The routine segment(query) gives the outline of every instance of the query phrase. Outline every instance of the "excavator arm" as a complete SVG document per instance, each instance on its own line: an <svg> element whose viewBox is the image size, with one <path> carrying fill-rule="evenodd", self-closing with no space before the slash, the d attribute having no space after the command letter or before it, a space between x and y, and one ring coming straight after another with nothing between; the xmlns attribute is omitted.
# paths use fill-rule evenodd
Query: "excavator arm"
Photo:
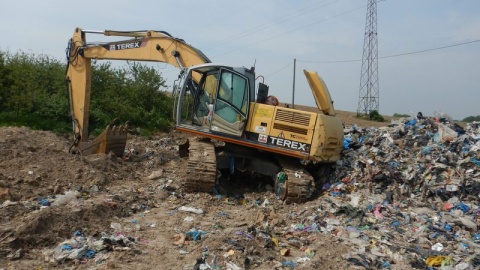
<svg viewBox="0 0 480 270"><path fill-rule="evenodd" d="M168 63L182 70L191 66L211 62L201 51L188 44L184 40L173 37L166 32L149 30L145 31L90 31L76 28L67 48L67 59L68 63L66 77L70 101L70 107L73 125L74 137L74 146L80 149L83 154L106 153L112 151L118 156L122 155L126 141L126 128L122 126L116 127L110 126L99 136L92 141L88 143L88 124L90 107L92 60L121 60L146 61ZM127 37L123 40L103 43L88 43L86 38L87 34L99 34L104 36L121 37Z"/></svg>

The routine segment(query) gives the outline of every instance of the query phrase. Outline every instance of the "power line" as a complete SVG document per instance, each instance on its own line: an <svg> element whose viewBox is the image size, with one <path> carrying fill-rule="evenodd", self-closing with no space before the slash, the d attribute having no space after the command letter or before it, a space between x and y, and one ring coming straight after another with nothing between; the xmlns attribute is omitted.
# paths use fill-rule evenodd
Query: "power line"
<svg viewBox="0 0 480 270"><path fill-rule="evenodd" d="M253 42L244 46L234 49L214 56L216 56L228 54L233 52L244 48L249 47L252 45L257 44L277 38L284 35L288 33L294 32L307 27L323 22L339 17L352 12L356 11L365 7L365 5L347 11L327 18L305 25L293 29L289 31L286 31L281 33L259 41Z"/></svg>
<svg viewBox="0 0 480 270"><path fill-rule="evenodd" d="M473 43L478 42L480 42L480 38L476 40L465 42L449 45L433 48L415 51L409 52L390 55L384 56L380 56L378 57L379 59L396 57L427 52L432 51L444 49L452 47L464 45ZM341 63L354 62L358 62L362 61L361 59L347 60L343 60L323 61L319 61L299 60L297 59L298 62L309 63Z"/></svg>
<svg viewBox="0 0 480 270"><path fill-rule="evenodd" d="M340 60L324 61L315 61L303 60L299 60L297 59L298 62L307 63L343 63L354 62L358 62L363 61L360 59L344 60Z"/></svg>
<svg viewBox="0 0 480 270"><path fill-rule="evenodd" d="M341 0L335 0L331 2L325 3L329 0L325 0L325 1L308 6L301 9L293 13L277 18L270 22L263 25L257 26L233 36L224 39L219 41L216 41L210 45L205 46L202 50L209 50L219 46L224 43L231 41L237 40L244 37L269 28L273 26L290 20L301 15L312 12L320 8L322 8L333 3L340 1Z"/></svg>
<svg viewBox="0 0 480 270"><path fill-rule="evenodd" d="M291 66L293 64L291 63L290 63L285 66L269 74L264 76L264 77L268 77L274 75L279 72Z"/></svg>
<svg viewBox="0 0 480 270"><path fill-rule="evenodd" d="M405 53L393 55L385 56L379 58L387 58L401 56L420 53L426 52L443 49L452 47L464 45L477 42L480 42L480 39L479 39L477 40L476 40L465 42L440 47L428 49L417 51Z"/></svg>

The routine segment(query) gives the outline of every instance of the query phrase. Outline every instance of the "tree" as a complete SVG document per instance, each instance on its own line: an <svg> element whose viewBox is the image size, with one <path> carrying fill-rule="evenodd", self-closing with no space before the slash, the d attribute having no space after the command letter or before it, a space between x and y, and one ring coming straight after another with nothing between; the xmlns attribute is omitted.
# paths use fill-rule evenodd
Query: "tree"
<svg viewBox="0 0 480 270"><path fill-rule="evenodd" d="M131 104L134 104L135 110L131 120L133 124L138 124L142 123L151 128L158 129L164 129L169 126L169 122L172 120L173 100L174 99L159 90L166 87L166 82L158 71L153 68L140 63L134 62L127 67L129 68L124 70L128 75L126 82L126 87L131 95L129 95Z"/></svg>
<svg viewBox="0 0 480 270"><path fill-rule="evenodd" d="M7 64L7 54L1 51L0 52L0 108L6 108L7 93L8 83L8 79L9 70Z"/></svg>
<svg viewBox="0 0 480 270"><path fill-rule="evenodd" d="M114 68L108 62L97 65L94 65L92 71L92 89L90 127L98 133L108 124L117 119L123 123L127 121L134 126L140 126L145 129L149 130L164 129L170 126L171 114L173 107L173 99L158 89L166 86L165 81L157 71L153 68L137 62L129 63L126 67Z"/></svg>
<svg viewBox="0 0 480 270"><path fill-rule="evenodd" d="M35 94L35 97L33 103L33 113L43 119L47 119L50 121L55 120L55 122L68 122L69 118L68 97L66 92L65 75L64 76L65 69L65 65L61 63L57 60L45 55L40 55L35 58L34 64L36 71L33 75L33 78L37 85L38 89Z"/></svg>
<svg viewBox="0 0 480 270"><path fill-rule="evenodd" d="M465 122L469 122L480 121L480 115L476 115L478 116L469 116L463 119L462 121Z"/></svg>
<svg viewBox="0 0 480 270"><path fill-rule="evenodd" d="M5 78L9 82L7 87L5 87L4 92L6 97L4 106L8 110L14 112L15 118L18 119L21 114L31 112L33 105L33 101L36 91L40 88L38 88L34 78L34 74L36 70L32 62L33 62L32 56L22 52L11 56L8 60L8 67L9 71Z"/></svg>
<svg viewBox="0 0 480 270"><path fill-rule="evenodd" d="M38 55L21 52L12 54L0 51L0 108L0 125L24 125L36 129L53 130L63 132L71 130L71 122L67 88L65 80L66 65L57 60L46 55ZM89 123L90 131L100 132L117 117L122 122L130 121L131 124L141 127L145 130L152 131L169 127L172 120L173 98L158 89L166 87L165 82L160 73L152 67L139 63L133 63L121 68L114 68L109 61L92 65L92 86Z"/></svg>

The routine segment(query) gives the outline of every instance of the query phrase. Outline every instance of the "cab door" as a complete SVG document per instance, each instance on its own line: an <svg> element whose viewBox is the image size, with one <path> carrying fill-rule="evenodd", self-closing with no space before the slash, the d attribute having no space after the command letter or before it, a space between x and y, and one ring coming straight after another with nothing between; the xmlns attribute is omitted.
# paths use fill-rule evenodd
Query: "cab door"
<svg viewBox="0 0 480 270"><path fill-rule="evenodd" d="M249 106L249 88L248 79L244 76L231 70L225 69L220 69L220 76L217 88L213 114L210 127L211 132L217 133L221 133L237 137L241 137L244 131L246 125Z"/></svg>

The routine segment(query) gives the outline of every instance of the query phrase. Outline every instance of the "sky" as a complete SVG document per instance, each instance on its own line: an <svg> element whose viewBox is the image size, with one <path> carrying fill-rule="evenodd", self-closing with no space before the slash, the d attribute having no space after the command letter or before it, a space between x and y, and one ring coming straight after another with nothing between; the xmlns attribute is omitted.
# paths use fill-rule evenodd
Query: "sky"
<svg viewBox="0 0 480 270"><path fill-rule="evenodd" d="M270 88L270 94L275 95L281 102L315 106L315 102L303 73L303 69L316 71L325 81L337 110L357 111L359 97L360 79L367 7L367 0L205 0L201 1L187 0L166 1L162 0L129 1L125 0L86 0L82 1L56 0L28 1L24 0L8 1L2 0L0 12L0 50L14 53L19 51L47 55L65 61L65 48L76 27L88 30L119 30L123 31L146 30L162 30L182 39L205 53L214 63L250 67L255 65L257 76L262 75ZM377 19L379 99L379 112L384 115L391 115L395 113L416 115L420 111L427 116L447 115L457 120L473 115L480 115L480 15L480 0L384 0L377 3ZM155 66L171 87L180 70L159 62ZM87 41L109 41L101 35L88 35ZM295 77L295 96L292 95Z"/></svg>

